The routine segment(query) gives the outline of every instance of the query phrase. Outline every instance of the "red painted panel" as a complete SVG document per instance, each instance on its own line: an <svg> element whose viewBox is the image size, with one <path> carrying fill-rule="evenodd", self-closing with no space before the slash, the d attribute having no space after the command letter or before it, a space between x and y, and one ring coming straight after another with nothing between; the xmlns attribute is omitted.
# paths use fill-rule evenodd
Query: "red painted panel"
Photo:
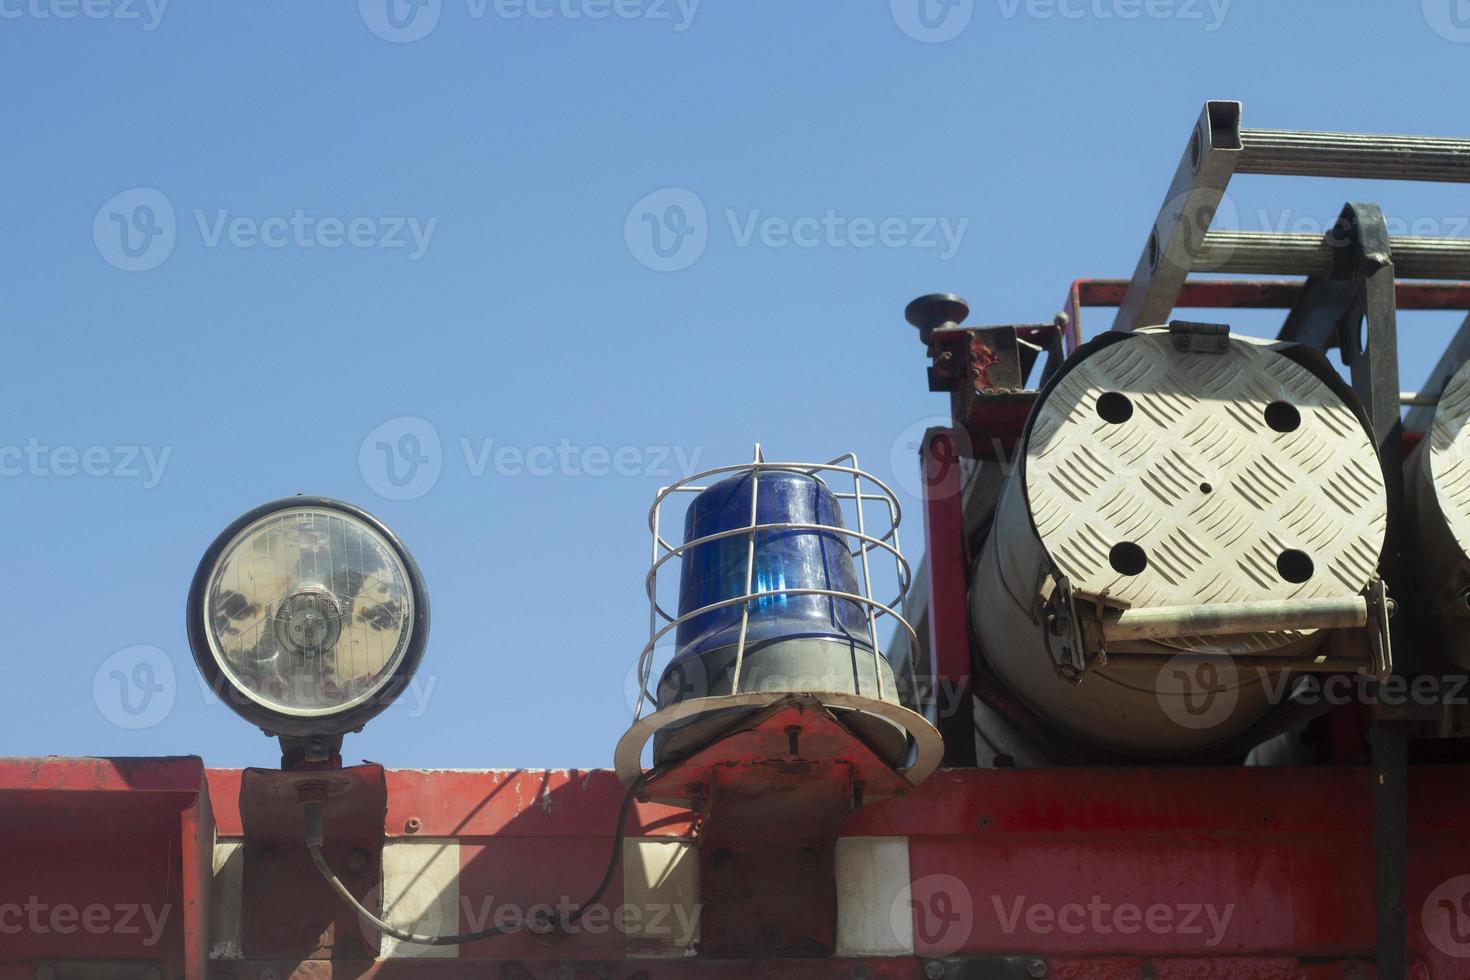
<svg viewBox="0 0 1470 980"><path fill-rule="evenodd" d="M941 770L906 798L864 808L850 818L843 832L850 836L952 836L988 833L1080 834L1208 836L1295 833L1365 835L1371 823L1368 769L1359 767L1282 768L1201 768ZM1452 768L1443 777L1467 781L1462 769ZM1470 804L1470 792L1455 791L1449 798ZM1437 819L1455 820L1436 806Z"/></svg>
<svg viewBox="0 0 1470 980"><path fill-rule="evenodd" d="M387 833L391 836L405 835L410 820L418 820L417 836L585 837L589 834L609 834L625 791L613 772L606 770L487 771L483 772L398 770L389 773ZM692 819L688 809L651 804L637 806L629 819L629 835L681 836L687 833Z"/></svg>
<svg viewBox="0 0 1470 980"><path fill-rule="evenodd" d="M161 759L0 759L0 918L0 960L13 963L49 959L135 959L160 964L169 977L203 972L207 869L212 870L213 827L203 790L205 777L199 758Z"/></svg>
<svg viewBox="0 0 1470 980"><path fill-rule="evenodd" d="M546 911L546 906L566 912L586 901L604 873L611 852L612 836L600 838L549 838L538 840L510 837L461 841L460 928L466 931L514 922ZM598 910L576 927L574 934L551 946L527 931L460 947L461 958L527 959L531 960L620 958L626 954L627 942L615 919L623 904L622 876L619 872Z"/></svg>
<svg viewBox="0 0 1470 980"><path fill-rule="evenodd" d="M1260 840L1155 839L997 834L984 839L910 839L910 856L914 887L916 948L922 954L1044 951L1051 955L1124 953L1220 955L1286 953L1302 956L1370 954L1375 920L1372 904L1373 855L1366 839L1353 843L1333 838L1276 836Z"/></svg>
<svg viewBox="0 0 1470 980"><path fill-rule="evenodd" d="M454 836L573 837L610 833L625 791L611 770L489 771L430 770L390 770L387 774L388 799L387 836L450 837ZM630 836L686 836L693 818L687 809L655 804L637 805L629 819ZM209 770L208 779L220 835L238 837L242 834L238 808L240 770ZM419 821L411 832L409 820Z"/></svg>

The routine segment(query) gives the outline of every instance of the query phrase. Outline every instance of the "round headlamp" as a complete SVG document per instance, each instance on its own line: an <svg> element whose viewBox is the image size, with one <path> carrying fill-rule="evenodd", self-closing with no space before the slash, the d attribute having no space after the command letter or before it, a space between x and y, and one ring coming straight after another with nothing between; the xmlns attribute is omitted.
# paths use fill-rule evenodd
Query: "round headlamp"
<svg viewBox="0 0 1470 980"><path fill-rule="evenodd" d="M422 656L429 625L428 601L420 573L408 550L382 522L357 507L325 497L290 497L247 512L228 526L207 550L195 574L188 601L188 636L196 663L212 689L236 712L270 733L291 738L338 735L355 730L390 705L406 685Z"/></svg>

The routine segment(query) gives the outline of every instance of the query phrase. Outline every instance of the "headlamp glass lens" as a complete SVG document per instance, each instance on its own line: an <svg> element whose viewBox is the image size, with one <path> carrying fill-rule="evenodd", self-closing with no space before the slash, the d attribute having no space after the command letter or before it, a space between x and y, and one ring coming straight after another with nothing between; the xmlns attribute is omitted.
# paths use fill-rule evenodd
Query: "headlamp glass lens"
<svg viewBox="0 0 1470 980"><path fill-rule="evenodd" d="M274 512L243 529L222 551L211 574L203 603L209 647L220 668L242 693L274 711L297 716L329 715L369 700L387 684L405 655L414 619L414 599L405 567L393 548L374 528L346 513L319 507L296 507Z"/></svg>

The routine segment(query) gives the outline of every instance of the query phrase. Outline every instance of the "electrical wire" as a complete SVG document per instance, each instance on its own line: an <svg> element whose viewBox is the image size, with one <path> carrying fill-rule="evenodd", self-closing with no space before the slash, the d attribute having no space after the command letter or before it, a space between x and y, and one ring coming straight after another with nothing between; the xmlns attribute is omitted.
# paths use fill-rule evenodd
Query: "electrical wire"
<svg viewBox="0 0 1470 980"><path fill-rule="evenodd" d="M640 775L629 787L621 804L610 857L604 876L590 897L568 914L564 923L542 918L508 927L495 926L468 933L438 936L421 935L396 928L375 915L359 901L330 868L321 852L324 841L323 824L324 802L310 801L304 803L306 826L306 843L314 864L331 888L364 919L381 932L402 942L432 946L458 945L515 933L524 928L549 932L559 925L564 928L575 925L587 911L604 897L616 874L626 834L627 818L638 795L651 780L663 772L659 766Z"/></svg>

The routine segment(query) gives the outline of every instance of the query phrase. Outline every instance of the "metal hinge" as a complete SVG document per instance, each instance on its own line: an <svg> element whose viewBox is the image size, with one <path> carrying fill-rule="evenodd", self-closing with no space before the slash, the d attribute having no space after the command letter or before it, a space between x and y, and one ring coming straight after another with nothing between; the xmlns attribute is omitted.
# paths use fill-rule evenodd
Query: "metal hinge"
<svg viewBox="0 0 1470 980"><path fill-rule="evenodd" d="M1229 350L1230 330L1228 325L1222 324L1181 321L1170 321L1169 328L1175 348L1181 352L1222 354Z"/></svg>

